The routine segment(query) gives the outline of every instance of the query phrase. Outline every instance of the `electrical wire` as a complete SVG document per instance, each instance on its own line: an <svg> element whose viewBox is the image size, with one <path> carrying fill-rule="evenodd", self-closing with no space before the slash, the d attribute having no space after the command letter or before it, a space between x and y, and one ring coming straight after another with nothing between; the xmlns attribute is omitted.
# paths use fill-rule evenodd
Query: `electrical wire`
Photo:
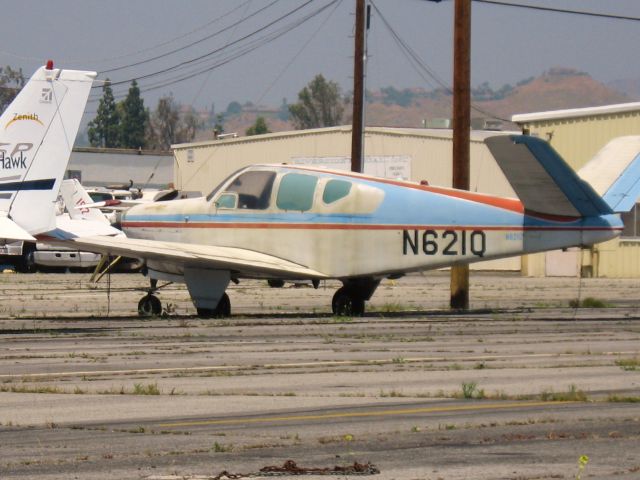
<svg viewBox="0 0 640 480"><path fill-rule="evenodd" d="M210 70L209 73L203 81L200 87L194 96L189 105L193 105L199 97L206 85L210 79L213 72L213 70ZM228 46L234 36L237 30L237 25L232 31L229 36L226 43ZM250 4L254 0L248 0L246 9L243 14L243 18L247 13Z"/></svg>
<svg viewBox="0 0 640 480"><path fill-rule="evenodd" d="M320 31L332 17L335 12L342 3L343 0L338 0L340 1L334 2L335 6L330 12L328 16L323 20L319 26L297 52L268 86L254 103L258 105L289 68L307 47L314 39Z"/></svg>
<svg viewBox="0 0 640 480"><path fill-rule="evenodd" d="M634 21L640 21L640 17L636 17L621 15L575 10L565 9L554 7L549 7L527 4L514 3L496 0L473 0L474 2L494 5L520 8L557 13L578 15L617 20Z"/></svg>
<svg viewBox="0 0 640 480"><path fill-rule="evenodd" d="M178 63L169 67L146 74L123 80L111 82L113 87L121 84L127 84L134 80L138 81L173 71L200 61L218 53L223 49L241 42L250 38L266 30L286 18L294 14L305 7L310 4L314 0L307 0L304 4L300 5L292 10L272 21L252 32L232 42L228 45L224 47L220 47L207 53ZM113 71L113 69L102 72L100 72L101 74Z"/></svg>
<svg viewBox="0 0 640 480"><path fill-rule="evenodd" d="M232 24L207 36L181 47L162 54L147 59L121 66L115 67L98 72L101 75L141 65L160 59L164 58L178 52L185 50L221 34L228 30L233 29L238 25L269 8L280 0L273 0L273 1L260 9L257 10L251 14Z"/></svg>
<svg viewBox="0 0 640 480"><path fill-rule="evenodd" d="M183 81L188 80L231 62L255 50L272 42L295 29L323 12L341 0L332 0L332 1L301 18L287 24L275 31L268 33L261 37L250 40L246 45L233 45L235 49L225 57L219 58L213 63L208 63L203 67L186 71L168 79L161 80L155 83L139 86L141 93L150 91L165 87ZM221 48L200 57L199 62L192 62L196 65L211 61L211 58L205 58L217 54L226 53ZM153 77L150 75L144 76L125 81L115 82L115 84L120 85L130 81ZM114 99L125 98L126 92L114 93ZM264 31L266 26L242 38L246 40L260 31ZM88 103L95 103L102 97L96 96L89 99ZM165 69L165 74L173 69ZM239 40L230 43L233 44L238 44ZM305 5L309 3L314 0L309 0ZM275 21L269 24L271 25L275 24ZM113 87L114 82L110 83Z"/></svg>
<svg viewBox="0 0 640 480"><path fill-rule="evenodd" d="M453 91L451 87L435 73L409 45L404 41L387 20L372 0L371 4L385 26L389 31L402 52L416 72L429 86L434 87L432 83L424 76L422 72L426 73L429 77L439 85L449 96L453 96ZM475 105L477 104L471 103L471 108L475 111L491 118L510 123L512 120L503 118Z"/></svg>

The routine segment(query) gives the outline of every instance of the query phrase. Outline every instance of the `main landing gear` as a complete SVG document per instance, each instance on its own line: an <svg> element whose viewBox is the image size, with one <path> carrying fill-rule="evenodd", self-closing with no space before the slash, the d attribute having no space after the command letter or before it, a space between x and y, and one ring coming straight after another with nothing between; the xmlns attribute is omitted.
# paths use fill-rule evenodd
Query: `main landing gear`
<svg viewBox="0 0 640 480"><path fill-rule="evenodd" d="M339 316L362 316L365 312L365 301L369 300L375 291L380 282L380 279L366 278L356 278L354 279L348 279L343 281L343 286L337 290L332 299L332 310L334 315Z"/></svg>
<svg viewBox="0 0 640 480"><path fill-rule="evenodd" d="M231 314L231 305L229 297L225 292L220 299L215 309L200 307L196 307L197 313L199 317L204 318L214 318L229 317Z"/></svg>
<svg viewBox="0 0 640 480"><path fill-rule="evenodd" d="M150 287L146 295L141 298L138 304L138 312L139 316L147 317L158 316L162 313L162 304L158 297L154 294L159 288L157 285L157 279L150 279Z"/></svg>

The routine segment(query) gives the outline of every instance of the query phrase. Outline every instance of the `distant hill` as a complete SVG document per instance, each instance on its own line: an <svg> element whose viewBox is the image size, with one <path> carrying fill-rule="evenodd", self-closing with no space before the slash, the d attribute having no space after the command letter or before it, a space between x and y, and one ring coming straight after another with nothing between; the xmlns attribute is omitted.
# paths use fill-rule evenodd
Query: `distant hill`
<svg viewBox="0 0 640 480"><path fill-rule="evenodd" d="M570 68L554 67L539 76L523 80L514 86L505 85L495 90L486 83L472 89L473 104L472 117L488 117L495 116L507 120L514 114L631 102L640 97L640 81L622 81L604 85L587 74ZM419 88L396 89L391 86L377 91L367 92L366 115L366 124L370 126L406 127L419 128L438 119L451 118L452 96L443 89L429 91ZM259 115L265 116L270 131L283 131L293 129L292 123L278 119L278 109L259 111L243 111L225 118L225 132L236 132L242 137ZM351 106L347 104L343 124L351 122ZM199 137L211 138L210 132L202 132ZM506 122L503 128L516 128L513 124Z"/></svg>
<svg viewBox="0 0 640 480"><path fill-rule="evenodd" d="M607 84L609 87L621 92L627 95L634 100L640 100L640 78L633 79L624 79L612 81Z"/></svg>

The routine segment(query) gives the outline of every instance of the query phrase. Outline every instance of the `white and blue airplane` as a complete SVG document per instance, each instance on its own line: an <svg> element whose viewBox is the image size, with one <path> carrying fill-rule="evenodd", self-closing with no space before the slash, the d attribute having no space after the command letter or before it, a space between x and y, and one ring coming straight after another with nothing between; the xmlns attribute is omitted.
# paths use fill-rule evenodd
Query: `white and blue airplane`
<svg viewBox="0 0 640 480"><path fill-rule="evenodd" d="M68 218L54 215L56 198L95 73L55 69L52 64L39 68L0 119L0 238L47 241L71 248L144 259L151 282L150 292L139 301L140 314L160 314L162 304L154 294L157 279L185 282L200 316L230 315L231 306L225 291L230 281L245 278L311 279L315 286L321 279L336 278L344 284L333 297L332 308L336 314L360 314L382 278L395 277L410 272L605 241L619 235L623 226L617 213L630 210L640 192L640 137L624 137L613 141L577 174L542 140L524 136L495 136L485 141L521 200L511 199L348 173L281 165L259 165L240 170L203 198L137 205L125 214L122 223L126 236L86 209ZM79 195L77 184L69 183L72 193Z"/></svg>
<svg viewBox="0 0 640 480"><path fill-rule="evenodd" d="M137 304L140 315L159 314L163 307L155 294L158 280L185 283L200 317L229 316L232 308L226 290L230 282L243 278L311 280L316 287L321 279L339 279L343 285L333 296L332 309L335 314L360 315L382 279L412 272L569 247L590 245L617 237L624 227L618 213L631 209L640 193L640 136L615 138L577 175L547 143L531 136L503 135L487 138L486 143L520 199L504 198L484 194L372 177L360 174L286 165L258 165L245 168L228 177L206 197L137 205L123 214L122 227L127 237L110 234L78 235L60 228L48 234L47 240L77 249L143 259L145 263L144 273L151 278L151 289Z"/></svg>
<svg viewBox="0 0 640 480"><path fill-rule="evenodd" d="M56 229L56 199L94 78L95 72L55 69L50 60L47 65L37 70L0 117L0 238L6 241L36 241L35 236Z"/></svg>

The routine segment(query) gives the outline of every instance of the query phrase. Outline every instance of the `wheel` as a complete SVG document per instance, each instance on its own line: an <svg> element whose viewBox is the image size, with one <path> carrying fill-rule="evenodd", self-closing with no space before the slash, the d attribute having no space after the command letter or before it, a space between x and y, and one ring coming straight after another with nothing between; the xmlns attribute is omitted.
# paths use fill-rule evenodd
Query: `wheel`
<svg viewBox="0 0 640 480"><path fill-rule="evenodd" d="M229 317L231 314L231 305L229 297L226 293L224 293L215 309L197 307L197 313L199 317L204 318L214 318Z"/></svg>
<svg viewBox="0 0 640 480"><path fill-rule="evenodd" d="M155 295L149 294L143 297L142 297L138 304L138 312L140 316L148 317L160 315L162 312L162 305L159 299Z"/></svg>
<svg viewBox="0 0 640 480"><path fill-rule="evenodd" d="M332 299L332 310L335 316L363 316L365 309L365 300L356 297L348 291L345 287L342 287L337 290Z"/></svg>
<svg viewBox="0 0 640 480"><path fill-rule="evenodd" d="M34 273L37 271L37 267L35 263L34 256L34 251L30 251L23 255L20 267L20 271L24 273Z"/></svg>
<svg viewBox="0 0 640 480"><path fill-rule="evenodd" d="M266 281L268 282L269 287L274 288L281 288L283 287L285 283L284 280L278 279L270 279Z"/></svg>

